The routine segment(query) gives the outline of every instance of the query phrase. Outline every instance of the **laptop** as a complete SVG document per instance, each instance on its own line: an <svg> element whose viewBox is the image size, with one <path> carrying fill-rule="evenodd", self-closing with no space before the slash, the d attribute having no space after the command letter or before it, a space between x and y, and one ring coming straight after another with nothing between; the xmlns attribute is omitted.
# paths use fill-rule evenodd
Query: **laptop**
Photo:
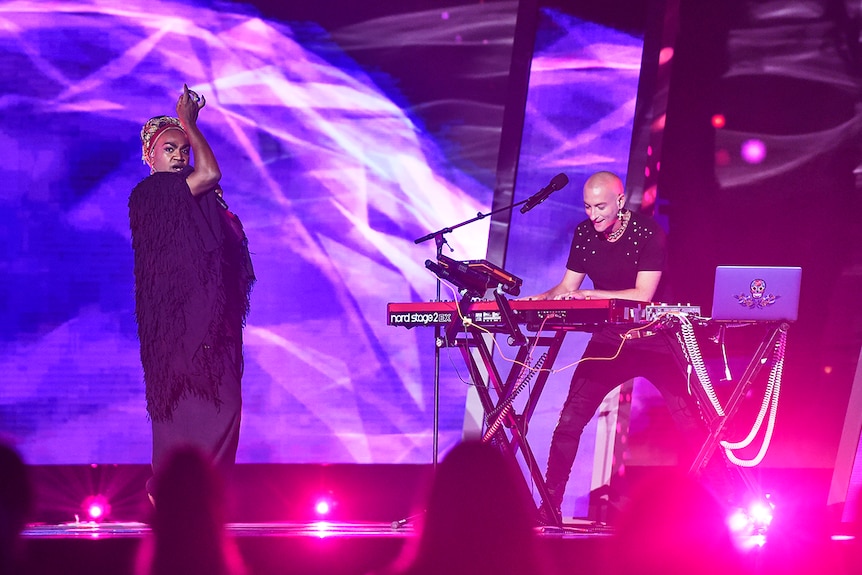
<svg viewBox="0 0 862 575"><path fill-rule="evenodd" d="M712 319L722 321L793 321L797 320L801 282L801 267L718 266L716 270L712 311Z"/></svg>

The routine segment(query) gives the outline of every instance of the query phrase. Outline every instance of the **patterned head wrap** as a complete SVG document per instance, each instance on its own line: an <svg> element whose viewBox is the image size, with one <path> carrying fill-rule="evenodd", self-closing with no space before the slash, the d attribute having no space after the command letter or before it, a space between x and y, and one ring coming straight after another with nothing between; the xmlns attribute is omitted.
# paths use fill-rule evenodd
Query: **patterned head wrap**
<svg viewBox="0 0 862 575"><path fill-rule="evenodd" d="M148 120L141 129L142 157L143 162L153 168L150 159L153 148L160 135L169 130L176 129L184 132L180 121L178 118L167 116L157 116Z"/></svg>

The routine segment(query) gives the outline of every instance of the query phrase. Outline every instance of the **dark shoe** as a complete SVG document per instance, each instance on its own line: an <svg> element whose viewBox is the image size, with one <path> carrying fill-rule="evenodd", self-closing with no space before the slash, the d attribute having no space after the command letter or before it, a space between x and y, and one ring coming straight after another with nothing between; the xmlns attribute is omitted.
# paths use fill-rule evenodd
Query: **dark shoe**
<svg viewBox="0 0 862 575"><path fill-rule="evenodd" d="M555 517L550 513L545 505L541 505L538 510L537 519L540 526L546 526L559 527L561 524L561 512L560 508L554 508Z"/></svg>

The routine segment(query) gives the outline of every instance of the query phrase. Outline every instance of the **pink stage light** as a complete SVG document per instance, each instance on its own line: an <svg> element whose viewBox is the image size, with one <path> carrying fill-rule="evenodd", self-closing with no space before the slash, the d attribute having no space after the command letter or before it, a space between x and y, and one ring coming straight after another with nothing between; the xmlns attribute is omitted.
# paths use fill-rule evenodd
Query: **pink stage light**
<svg viewBox="0 0 862 575"><path fill-rule="evenodd" d="M659 65L663 65L671 61L673 57L674 53L673 47L665 47L660 50L659 59Z"/></svg>
<svg viewBox="0 0 862 575"><path fill-rule="evenodd" d="M771 523L773 518L772 507L766 503L760 502L755 502L749 507L748 514L754 524L762 528L768 527Z"/></svg>
<svg viewBox="0 0 862 575"><path fill-rule="evenodd" d="M856 538L852 535L842 534L836 534L831 536L831 540L834 541L839 541L843 542L848 541L854 541L855 539Z"/></svg>
<svg viewBox="0 0 862 575"><path fill-rule="evenodd" d="M724 128L726 124L726 117L722 114L714 114L711 119L711 123L714 128L719 129Z"/></svg>
<svg viewBox="0 0 862 575"><path fill-rule="evenodd" d="M740 508L732 513L728 520L728 525L733 534L744 533L749 527L749 517Z"/></svg>
<svg viewBox="0 0 862 575"><path fill-rule="evenodd" d="M762 547L766 544L766 534L773 519L773 505L768 497L764 500L752 502L747 508L736 508L728 518L727 523L737 545L743 550L747 550Z"/></svg>
<svg viewBox="0 0 862 575"><path fill-rule="evenodd" d="M767 152L765 143L761 140L757 139L749 139L742 143L741 148L741 157L747 162L751 164L758 164L764 161Z"/></svg>
<svg viewBox="0 0 862 575"><path fill-rule="evenodd" d="M111 512L111 505L107 498L104 495L98 494L86 498L82 505L85 516L91 521L102 521L108 518Z"/></svg>
<svg viewBox="0 0 862 575"><path fill-rule="evenodd" d="M323 516L328 515L332 509L332 505L330 501L326 499L322 499L317 501L314 507L316 515Z"/></svg>

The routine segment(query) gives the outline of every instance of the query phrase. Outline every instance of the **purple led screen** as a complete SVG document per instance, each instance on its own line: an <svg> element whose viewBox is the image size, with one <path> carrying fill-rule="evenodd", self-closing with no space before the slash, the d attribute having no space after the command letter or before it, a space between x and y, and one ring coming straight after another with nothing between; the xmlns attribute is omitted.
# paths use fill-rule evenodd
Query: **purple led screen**
<svg viewBox="0 0 862 575"><path fill-rule="evenodd" d="M244 413L240 462L423 462L431 458L431 334L392 329L385 324L386 302L427 299L434 294L434 277L423 266L435 246L413 244L412 238L470 216L490 204L490 190L473 175L457 168L417 121L317 25L272 22L227 4L215 8L149 1L117 3L17 3L0 9L3 42L2 139L7 155L3 164L2 373L0 431L12 437L31 463L148 462L150 446L133 313L133 276L126 202L130 189L149 172L141 162L138 135L142 122L154 115L170 113L184 81L209 100L199 120L221 163L226 199L246 225L258 277L245 337ZM439 10L407 16L429 29L415 41L431 42L434 34L454 40L454 29L476 20L492 21L482 33L512 35L515 5L476 5L452 9L445 20ZM465 385L449 378L445 389L441 438L450 444L459 437ZM483 257L488 228L478 224L449 239L460 255ZM346 43L360 43L362 30L346 29Z"/></svg>
<svg viewBox="0 0 862 575"><path fill-rule="evenodd" d="M246 227L258 277L245 336L244 411L238 460L242 463L424 463L432 460L433 332L386 326L387 302L431 300L435 295L435 278L423 264L434 255L433 241L415 246L413 239L490 209L502 117L503 92L515 26L516 2L475 3L370 18L330 29L307 19L269 19L248 6L226 3L123 2L21 3L1 5L0 139L4 148L2 204L0 434L12 439L31 464L147 463L151 453L134 320L132 262L126 204L129 190L148 173L140 158L138 129L149 116L170 113L184 81L209 100L199 120L221 164L226 199ZM633 104L641 40L620 34L599 42L604 46L622 42L621 48L586 48L601 30L544 10L542 20L556 41L537 43L522 162L516 200L562 170L573 180L562 194L520 220L507 268L524 278L529 292L557 279L571 227L581 217L578 173L592 167L625 166L631 130L621 118ZM393 60L418 45L430 53L471 47L478 56L452 59L449 81L464 85L490 83L491 99L468 93L452 99L429 80L395 76ZM439 436L441 452L461 437L465 418L466 374L455 351L442 355ZM606 70L588 74L600 82L624 81L624 87L587 106L562 105L584 95L585 85L563 96L584 61ZM457 259L485 258L489 226L481 221L447 235ZM527 256L528 245L552 255L543 264ZM428 67L441 67L441 58L428 57ZM555 414L540 425L551 428Z"/></svg>

